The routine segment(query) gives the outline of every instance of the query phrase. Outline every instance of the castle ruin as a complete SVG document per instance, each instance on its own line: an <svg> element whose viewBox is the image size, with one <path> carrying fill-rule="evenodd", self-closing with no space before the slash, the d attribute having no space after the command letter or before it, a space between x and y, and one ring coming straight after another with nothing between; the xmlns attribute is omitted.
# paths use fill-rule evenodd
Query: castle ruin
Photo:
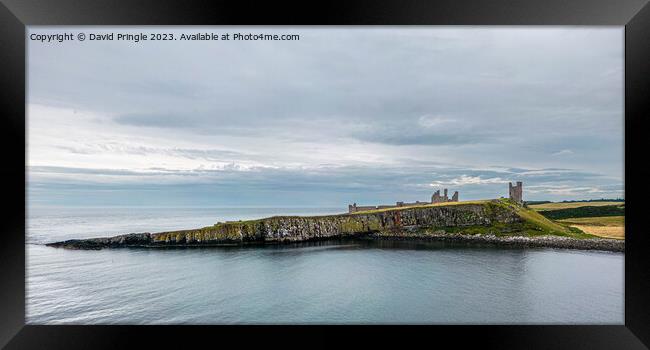
<svg viewBox="0 0 650 350"><path fill-rule="evenodd" d="M419 201L408 203L410 202L398 202L394 205L361 206L359 206L355 203L348 206L349 213L353 213L361 211L394 208L430 204L450 202L459 202L459 192L455 191L451 198L448 197L448 191L445 187L441 196L440 189L433 193L430 202L423 202ZM509 181L509 199L521 205L524 205L523 196L523 185L521 181L517 181L515 186Z"/></svg>
<svg viewBox="0 0 650 350"><path fill-rule="evenodd" d="M444 188L444 194L442 197L440 194L440 189L433 194L430 202L423 202L419 201L413 202L404 202L400 201L393 205L362 206L359 206L355 203L348 206L349 213L371 210L393 208L402 207L428 204L450 202L458 202L459 198L459 195L458 191L455 191L451 199L448 198L448 190Z"/></svg>
<svg viewBox="0 0 650 350"><path fill-rule="evenodd" d="M515 186L512 185L512 182L509 182L509 198L517 203L522 204L523 204L523 185L521 181L517 181Z"/></svg>
<svg viewBox="0 0 650 350"><path fill-rule="evenodd" d="M431 199L431 203L435 203L454 202L458 202L458 195L459 197L458 191L455 191L451 199L448 198L448 191L445 187L444 191L444 195L442 197L440 194L440 190L438 190L433 194Z"/></svg>

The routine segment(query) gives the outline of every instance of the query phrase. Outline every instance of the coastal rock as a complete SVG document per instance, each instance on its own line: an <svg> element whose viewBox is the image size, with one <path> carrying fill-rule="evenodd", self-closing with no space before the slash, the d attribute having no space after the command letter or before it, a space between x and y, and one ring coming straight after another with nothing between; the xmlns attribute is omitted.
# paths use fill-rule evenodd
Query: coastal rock
<svg viewBox="0 0 650 350"><path fill-rule="evenodd" d="M55 247L59 247L71 249L98 249L110 247L133 246L146 246L151 244L152 242L150 233L131 233L128 234L105 238L77 239L45 244L48 246Z"/></svg>
<svg viewBox="0 0 650 350"><path fill-rule="evenodd" d="M383 236L371 235L365 238L388 240L408 240L415 239L420 240L443 241L486 244L504 246L531 248L552 248L565 249L596 250L616 252L625 252L625 241L617 239L603 239L599 238L583 239L579 239L567 237L551 236L540 236L536 237L514 236L499 237L495 235L481 235L483 234L472 235L456 233L449 234L441 231L437 231L429 234L417 235Z"/></svg>

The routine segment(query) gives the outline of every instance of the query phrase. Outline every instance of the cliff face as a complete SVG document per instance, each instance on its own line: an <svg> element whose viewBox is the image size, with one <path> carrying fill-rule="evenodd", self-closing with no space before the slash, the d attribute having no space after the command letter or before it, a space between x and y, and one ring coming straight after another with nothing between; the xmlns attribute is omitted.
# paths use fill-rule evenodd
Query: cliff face
<svg viewBox="0 0 650 350"><path fill-rule="evenodd" d="M213 226L200 229L159 233L151 235L152 242L164 244L236 243L243 242L264 242L303 241L313 239L397 231L426 227L488 226L498 223L512 223L522 220L514 212L495 203L459 205L415 207L398 210L374 211L340 215L305 217L274 217L249 221L220 223Z"/></svg>
<svg viewBox="0 0 650 350"><path fill-rule="evenodd" d="M405 232L410 232L425 228L429 229L474 227L508 227L508 223L516 225L525 222L517 212L516 206L503 201L495 200L491 201L419 206L336 215L304 217L288 216L273 217L256 220L219 223L213 226L197 229L155 233L142 233L122 235L116 237L66 241L48 244L51 246L78 249L100 249L106 247L145 246L203 245L292 242L328 238L374 234L380 236L398 236Z"/></svg>

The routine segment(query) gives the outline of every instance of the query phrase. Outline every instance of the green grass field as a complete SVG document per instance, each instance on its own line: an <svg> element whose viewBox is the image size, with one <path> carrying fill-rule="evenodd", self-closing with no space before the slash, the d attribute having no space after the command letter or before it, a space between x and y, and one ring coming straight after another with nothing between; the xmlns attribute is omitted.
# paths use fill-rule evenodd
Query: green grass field
<svg viewBox="0 0 650 350"><path fill-rule="evenodd" d="M624 216L607 216L605 217L594 217L572 218L558 220L559 222L570 225L574 224L577 225L605 226L611 227L624 226L625 220Z"/></svg>
<svg viewBox="0 0 650 350"><path fill-rule="evenodd" d="M619 216L625 216L625 206L624 202L606 202L585 202L563 203L549 203L534 205L530 205L529 208L533 209L549 219L556 220L568 219L573 218Z"/></svg>
<svg viewBox="0 0 650 350"><path fill-rule="evenodd" d="M551 203L537 204L529 205L529 208L533 209L537 211L555 210L564 209L570 209L589 206L593 207L598 206L624 206L624 202L606 201L599 202L595 201L591 202L561 202Z"/></svg>

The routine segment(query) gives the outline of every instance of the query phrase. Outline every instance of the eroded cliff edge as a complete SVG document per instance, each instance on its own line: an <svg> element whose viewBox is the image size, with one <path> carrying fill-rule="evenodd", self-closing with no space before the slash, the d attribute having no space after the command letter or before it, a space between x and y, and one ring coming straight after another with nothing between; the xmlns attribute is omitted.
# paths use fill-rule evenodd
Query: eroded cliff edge
<svg viewBox="0 0 650 350"><path fill-rule="evenodd" d="M350 237L381 239L409 239L464 240L491 243L499 243L532 246L548 246L562 248L595 249L623 251L625 242L599 239L545 218L535 212L505 199L435 204L325 216L279 216L254 220L219 223L204 228L156 233L132 233L113 237L63 241L48 244L48 246L75 249L93 249L127 247L163 247L256 244L291 242Z"/></svg>

